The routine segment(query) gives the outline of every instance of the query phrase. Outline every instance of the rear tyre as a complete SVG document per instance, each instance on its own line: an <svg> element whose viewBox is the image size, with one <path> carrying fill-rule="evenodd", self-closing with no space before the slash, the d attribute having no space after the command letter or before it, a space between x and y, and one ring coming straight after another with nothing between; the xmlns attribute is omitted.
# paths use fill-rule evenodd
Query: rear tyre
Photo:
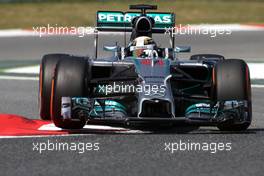
<svg viewBox="0 0 264 176"><path fill-rule="evenodd" d="M229 59L218 62L213 71L213 78L214 90L213 90L216 101L239 100L246 100L247 104L245 108L247 115L245 121L239 124L227 122L228 123L222 123L217 126L220 130L225 131L241 131L245 130L250 126L252 117L252 111L251 92L251 88L249 70L247 64L243 60L235 59Z"/></svg>
<svg viewBox="0 0 264 176"><path fill-rule="evenodd" d="M51 88L52 78L54 73L55 67L58 61L68 57L70 55L62 54L49 54L43 56L42 61L40 66L39 83L39 104L40 118L43 120L49 120L51 119L50 112L50 106Z"/></svg>
<svg viewBox="0 0 264 176"><path fill-rule="evenodd" d="M72 56L67 59L59 61L56 67L54 77L52 83L52 89L51 114L54 124L58 127L66 129L80 129L85 125L86 121L84 118L80 119L63 119L61 115L61 101L62 97L84 97L86 94L86 86L87 64L88 66L87 60L81 57L76 57Z"/></svg>

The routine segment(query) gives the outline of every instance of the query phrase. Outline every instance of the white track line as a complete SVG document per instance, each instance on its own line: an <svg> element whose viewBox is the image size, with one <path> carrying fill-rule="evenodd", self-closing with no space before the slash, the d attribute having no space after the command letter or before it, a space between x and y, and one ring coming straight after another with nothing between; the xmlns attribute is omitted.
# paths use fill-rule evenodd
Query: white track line
<svg viewBox="0 0 264 176"><path fill-rule="evenodd" d="M1 76L0 74L0 80L18 80L33 81L37 81L40 79L37 77L28 77L12 76ZM264 85L262 84L252 84L251 87L254 88L264 88Z"/></svg>
<svg viewBox="0 0 264 176"><path fill-rule="evenodd" d="M249 69L250 69L251 79L264 79L264 63L248 63ZM40 69L38 65L34 66L30 66L24 67L13 68L7 69L2 72L6 73L25 74L39 74L39 71Z"/></svg>
<svg viewBox="0 0 264 176"><path fill-rule="evenodd" d="M249 68L250 72L250 78L253 79L264 79L264 63L248 63Z"/></svg>
<svg viewBox="0 0 264 176"><path fill-rule="evenodd" d="M28 80L37 81L40 79L37 77L28 77L22 76L24 77L18 76L10 76L0 75L0 80Z"/></svg>
<svg viewBox="0 0 264 176"><path fill-rule="evenodd" d="M44 37L57 36L75 36L80 38L84 37L88 35L93 35L96 33L84 33L86 34L81 33L73 34L67 33L63 34L49 33L44 33L46 34L40 33L42 34L32 31L34 30L17 29L8 29L6 30L0 30L0 37L41 37L39 38ZM108 34L115 35L122 35L125 33L123 32L100 32L97 34L102 35L110 35Z"/></svg>
<svg viewBox="0 0 264 176"><path fill-rule="evenodd" d="M16 136L0 136L0 139L16 139L23 138L21 139L26 138L43 138L58 137L77 137L89 135L96 135L94 134L61 134L53 135L47 134L45 135L32 135Z"/></svg>
<svg viewBox="0 0 264 176"><path fill-rule="evenodd" d="M38 65L36 66L32 66L20 67L7 69L2 72L6 73L10 73L23 74L39 74L40 66Z"/></svg>
<svg viewBox="0 0 264 176"><path fill-rule="evenodd" d="M130 129L119 127L115 127L100 125L85 125L81 130L85 131L86 130L110 130L123 131L127 131ZM49 123L51 124L42 125L42 126L38 128L38 130L43 131L43 130L46 131L46 130L51 131L61 131L64 129L55 126L53 123ZM72 130L75 131L77 130Z"/></svg>
<svg viewBox="0 0 264 176"><path fill-rule="evenodd" d="M258 84L254 84L250 86L253 88L264 88L264 85Z"/></svg>
<svg viewBox="0 0 264 176"><path fill-rule="evenodd" d="M264 63L248 63L249 68L250 72L250 76L252 80L257 79L264 79ZM21 74L39 74L39 65L36 65L34 66L21 67L15 68L7 69L3 71L4 73ZM38 79L38 77L32 77L20 76L16 76L0 75L0 79L11 80L32 80L37 81ZM255 84L251 86L257 88L263 88L264 86L261 84Z"/></svg>
<svg viewBox="0 0 264 176"><path fill-rule="evenodd" d="M74 132L78 131L80 133L78 134L52 134L38 135L34 135L14 136L0 136L0 139L10 139L29 138L38 138L57 137L71 137L78 136L95 135L95 133L102 132L105 130L106 134L108 133L112 134L135 134L150 133L146 131L137 130L133 130L125 128L119 127L115 127L99 125L85 125L83 129L77 130L72 130L72 132ZM63 132L63 129L57 127L52 123L44 125L43 125L37 129L40 131L59 131Z"/></svg>
<svg viewBox="0 0 264 176"><path fill-rule="evenodd" d="M196 25L188 25L186 26L193 30L220 30L228 30L232 32L237 31L259 31L264 30L264 25L253 25L235 24L200 24ZM184 28L184 25L181 26Z"/></svg>
<svg viewBox="0 0 264 176"><path fill-rule="evenodd" d="M84 132L101 132L103 131L108 132L112 133L110 132L121 134L119 133L126 134L131 134L146 133L146 131L136 130L132 130L128 128L119 127L115 127L103 125L88 125L90 124L86 125L81 129L76 130L72 130L72 132L76 132L77 131L81 133ZM50 123L50 124L43 125L37 129L40 131L63 131L63 129L58 127L56 127L54 123Z"/></svg>

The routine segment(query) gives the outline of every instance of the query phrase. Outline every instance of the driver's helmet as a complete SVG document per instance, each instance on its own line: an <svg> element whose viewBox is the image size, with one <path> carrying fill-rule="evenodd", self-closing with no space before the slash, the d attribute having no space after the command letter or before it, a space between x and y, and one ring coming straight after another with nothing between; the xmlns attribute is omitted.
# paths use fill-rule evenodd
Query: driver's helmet
<svg viewBox="0 0 264 176"><path fill-rule="evenodd" d="M154 42L152 38L145 36L141 36L136 38L129 44L130 53L131 52L133 57L139 57L143 58L148 57L158 57L157 51L156 50L157 46L155 42Z"/></svg>

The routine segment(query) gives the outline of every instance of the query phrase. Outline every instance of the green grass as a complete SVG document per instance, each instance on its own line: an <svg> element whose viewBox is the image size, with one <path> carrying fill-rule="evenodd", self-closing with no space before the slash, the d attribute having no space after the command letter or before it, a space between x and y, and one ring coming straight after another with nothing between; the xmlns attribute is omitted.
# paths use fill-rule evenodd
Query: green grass
<svg viewBox="0 0 264 176"><path fill-rule="evenodd" d="M176 23L179 24L208 23L264 23L264 0L247 0L241 1L235 0L231 1L223 0L180 0L176 1L166 0L144 1L132 0L134 1L122 0L115 1L113 0L101 0L97 1L89 0L81 0L77 1L69 0L46 0L48 1L32 3L34 2L20 3L0 3L0 12L1 16L0 21L0 28L32 28L32 26L46 26L47 24L56 25L54 24L65 26L90 26L95 24L95 16L97 10L120 10L124 11L128 10L128 4L146 3L151 4L158 4L158 11L168 11L176 13Z"/></svg>

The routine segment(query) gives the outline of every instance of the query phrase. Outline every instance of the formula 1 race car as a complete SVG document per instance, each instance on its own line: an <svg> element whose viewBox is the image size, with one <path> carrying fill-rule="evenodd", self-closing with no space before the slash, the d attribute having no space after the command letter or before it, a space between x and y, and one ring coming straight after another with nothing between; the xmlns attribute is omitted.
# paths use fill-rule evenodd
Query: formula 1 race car
<svg viewBox="0 0 264 176"><path fill-rule="evenodd" d="M180 60L177 53L190 51L190 47L183 47L175 46L175 37L173 33L175 22L175 17L174 13L146 12L148 10L156 10L158 6L150 5L130 5L130 9L137 10L132 12L108 11L97 11L97 26L95 32L95 57L91 58L62 54L49 54L44 56L41 64L39 84L40 115L42 119L47 120L51 119L57 127L68 129L80 129L86 124L91 124L148 125L175 124L201 126L216 126L221 130L235 131L246 130L251 123L252 115L251 86L248 65L241 59L225 59L222 55L210 54L193 55L189 60ZM107 58L98 58L98 31L119 31L131 33L129 44L124 46L104 46L104 50L112 52L114 56ZM156 42L152 38L153 33L164 33L169 31L171 48L162 48L157 46Z"/></svg>

